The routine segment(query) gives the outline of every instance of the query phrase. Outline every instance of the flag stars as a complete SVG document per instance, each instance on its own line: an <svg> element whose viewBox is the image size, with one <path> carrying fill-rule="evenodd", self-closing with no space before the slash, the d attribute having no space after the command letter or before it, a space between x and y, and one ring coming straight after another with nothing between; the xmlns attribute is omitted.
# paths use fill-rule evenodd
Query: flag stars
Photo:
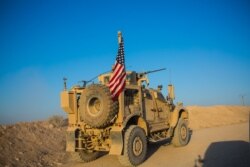
<svg viewBox="0 0 250 167"><path fill-rule="evenodd" d="M126 79L125 61L124 56L124 49L123 38L121 37L119 43L118 53L116 58L116 62L115 63L114 68L112 68L113 72L109 82L109 87L111 94L113 100L117 100L118 97L125 87ZM119 41L119 37L118 35L118 39ZM121 35L121 33L119 34Z"/></svg>

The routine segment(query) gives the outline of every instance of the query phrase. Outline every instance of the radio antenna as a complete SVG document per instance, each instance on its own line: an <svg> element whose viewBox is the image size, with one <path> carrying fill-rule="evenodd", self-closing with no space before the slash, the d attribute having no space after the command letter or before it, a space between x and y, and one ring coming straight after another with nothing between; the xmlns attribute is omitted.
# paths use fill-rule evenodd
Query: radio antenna
<svg viewBox="0 0 250 167"><path fill-rule="evenodd" d="M240 96L242 103L243 107L245 104L244 96L245 98L246 94L245 94L241 94Z"/></svg>
<svg viewBox="0 0 250 167"><path fill-rule="evenodd" d="M171 69L169 67L169 80L171 86Z"/></svg>

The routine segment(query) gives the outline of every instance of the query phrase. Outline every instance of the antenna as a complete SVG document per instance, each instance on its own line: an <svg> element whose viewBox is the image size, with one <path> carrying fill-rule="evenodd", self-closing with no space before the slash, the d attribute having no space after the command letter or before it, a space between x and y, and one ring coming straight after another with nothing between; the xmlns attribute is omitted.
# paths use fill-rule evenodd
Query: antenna
<svg viewBox="0 0 250 167"><path fill-rule="evenodd" d="M169 81L171 86L171 76L172 78L171 73L171 69L169 69Z"/></svg>
<svg viewBox="0 0 250 167"><path fill-rule="evenodd" d="M241 99L242 104L244 107L245 103L244 98L246 95L247 94L242 94L240 95L239 95Z"/></svg>
<svg viewBox="0 0 250 167"><path fill-rule="evenodd" d="M67 88L67 78L65 77L63 78L64 84L64 89L66 92Z"/></svg>
<svg viewBox="0 0 250 167"><path fill-rule="evenodd" d="M101 73L94 77L89 80L82 80L77 82L82 82L83 83L83 87L86 87L87 84L91 82L92 82L101 75L106 74L104 73L112 72L109 70L107 71L106 71L102 73Z"/></svg>

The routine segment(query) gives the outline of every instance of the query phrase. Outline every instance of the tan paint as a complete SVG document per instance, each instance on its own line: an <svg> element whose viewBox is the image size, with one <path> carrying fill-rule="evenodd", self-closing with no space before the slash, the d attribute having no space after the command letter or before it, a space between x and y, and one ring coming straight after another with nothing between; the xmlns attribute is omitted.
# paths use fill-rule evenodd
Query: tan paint
<svg viewBox="0 0 250 167"><path fill-rule="evenodd" d="M68 124L76 124L77 122L76 116L78 115L75 114L68 114Z"/></svg>
<svg viewBox="0 0 250 167"><path fill-rule="evenodd" d="M122 92L119 97L119 108L118 117L116 121L116 122L121 124L123 122L124 108L124 92Z"/></svg>
<svg viewBox="0 0 250 167"><path fill-rule="evenodd" d="M109 126L101 128L93 128L81 119L85 114L79 112L79 106L83 105L80 104L78 98L83 96L88 87L84 87L76 86L69 90L65 90L61 92L61 108L68 114L69 126L67 130L66 141L67 139L66 151L75 151L81 147L88 145L87 149L91 151L107 151L109 154L122 155L124 135L125 129L132 125L138 125L144 130L148 139L157 140L158 136L163 136L163 138L167 138L171 136L172 132L178 121L181 113L181 117L188 120L188 111L179 103L176 107L173 103L174 98L175 100L174 87L172 84L168 85L168 97L166 100L161 92L162 88L160 85L157 89L148 88L149 82L148 78L146 74L161 70L157 70L140 73L133 71L127 71L126 87L119 97L119 110L115 117L110 122ZM109 79L112 73L106 73L98 76L99 84L108 86ZM119 33L119 40L121 39L121 33Z"/></svg>
<svg viewBox="0 0 250 167"><path fill-rule="evenodd" d="M188 119L188 112L185 108L181 106L177 106L171 114L170 122L170 126L173 127L175 127L178 121L180 116L185 119Z"/></svg>
<svg viewBox="0 0 250 167"><path fill-rule="evenodd" d="M123 92L119 97L119 111L116 118L115 123L111 126L110 137L104 140L102 144L95 147L95 149L99 150L103 150L110 151L110 154L120 154L122 149L123 144L122 135L123 134L122 130L123 130L122 126L124 122L128 122L135 115L137 121L133 123L141 127L145 132L147 137L151 133L148 127L149 126L153 126L159 120L165 120L163 127L170 127L166 125L168 124L174 128L178 121L181 110L182 112L182 117L188 120L188 114L187 110L180 105L173 107L171 103L166 102L166 101L162 95L160 89L155 90L153 89L143 89L142 91L141 85L135 85L138 84L142 84L140 79L140 82L135 82L135 72L127 72L127 75L133 75L132 77L128 77L127 84L125 89L137 90L137 94L134 98L134 104L129 106L129 114L125 110L126 106L125 105L126 98ZM86 126L84 122L81 122L81 119L78 117L83 114L78 113L78 108L77 101L77 95L84 93L84 89L80 87L74 87L69 91L63 91L61 94L61 106L64 111L68 113L68 117L69 123L73 128L81 127L80 129L84 130ZM105 84L104 80L107 80L107 76L111 76L110 72L109 74L104 74L99 77L101 83ZM169 91L171 91L169 95L170 98L175 98L172 84L171 86L168 86ZM98 132L98 134L102 134L102 129L93 129L93 133L88 130L90 134L94 134ZM67 139L71 144L67 144L67 150L75 150L69 147L69 146L73 147L72 141L68 136ZM154 124L150 125L149 121L154 122ZM125 126L130 126L129 124L125 123ZM175 107L174 111L170 110ZM72 130L71 132L70 132L72 137ZM99 138L94 140L100 140ZM141 102L143 99L144 103ZM150 129L154 129L153 127Z"/></svg>
<svg viewBox="0 0 250 167"><path fill-rule="evenodd" d="M109 154L112 155L121 155L123 147L123 136L122 132L123 128L124 127L114 126L111 131L110 133L111 135L110 134L111 138L111 147L109 151Z"/></svg>
<svg viewBox="0 0 250 167"><path fill-rule="evenodd" d="M66 112L69 114L75 114L76 110L77 110L76 103L76 93L73 91L64 91L62 92L61 93L61 108Z"/></svg>
<svg viewBox="0 0 250 167"><path fill-rule="evenodd" d="M168 97L172 98L170 99L175 99L174 86L171 84L169 84L168 87Z"/></svg>
<svg viewBox="0 0 250 167"><path fill-rule="evenodd" d="M146 121L141 117L139 117L138 120L137 125L141 127L143 129L144 129L146 136L148 136L148 129Z"/></svg>

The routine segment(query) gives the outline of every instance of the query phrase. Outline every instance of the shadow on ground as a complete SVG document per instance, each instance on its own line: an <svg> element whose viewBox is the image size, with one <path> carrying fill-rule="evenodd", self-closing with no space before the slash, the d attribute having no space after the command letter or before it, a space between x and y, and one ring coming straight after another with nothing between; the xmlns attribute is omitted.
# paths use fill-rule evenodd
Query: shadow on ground
<svg viewBox="0 0 250 167"><path fill-rule="evenodd" d="M198 163L203 164L202 166L205 167L249 167L250 165L250 146L249 142L241 141L225 141L221 142L217 142L211 143L205 153L204 158L205 159L198 158Z"/></svg>

